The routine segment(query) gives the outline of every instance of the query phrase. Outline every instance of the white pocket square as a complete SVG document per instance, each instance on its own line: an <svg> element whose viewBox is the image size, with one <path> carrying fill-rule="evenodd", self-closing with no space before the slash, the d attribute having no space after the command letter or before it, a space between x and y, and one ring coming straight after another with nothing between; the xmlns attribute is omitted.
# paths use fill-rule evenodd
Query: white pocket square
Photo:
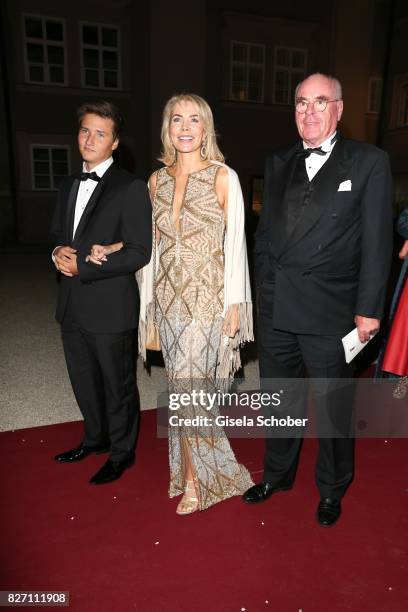
<svg viewBox="0 0 408 612"><path fill-rule="evenodd" d="M339 184L338 191L351 191L352 187L352 183L351 180L348 180L344 181Z"/></svg>

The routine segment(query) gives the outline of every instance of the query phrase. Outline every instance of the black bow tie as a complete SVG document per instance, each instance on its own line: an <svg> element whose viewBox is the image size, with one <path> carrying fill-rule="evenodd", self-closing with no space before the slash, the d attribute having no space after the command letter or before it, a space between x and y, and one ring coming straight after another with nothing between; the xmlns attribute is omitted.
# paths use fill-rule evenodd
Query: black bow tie
<svg viewBox="0 0 408 612"><path fill-rule="evenodd" d="M305 158L309 157L312 153L315 153L319 155L325 155L329 152L323 150L320 146L316 148L308 148L301 150L300 149L297 153L298 157Z"/></svg>
<svg viewBox="0 0 408 612"><path fill-rule="evenodd" d="M80 179L81 181L85 181L89 179L98 182L100 181L101 177L98 176L96 172L89 172L91 173L86 172L82 172L80 175Z"/></svg>
<svg viewBox="0 0 408 612"><path fill-rule="evenodd" d="M316 148L302 148L298 149L297 154L297 156L301 158L305 158L309 157L312 153L315 153L319 155L327 155L329 151L324 151L321 146ZM330 145L332 145L337 141L339 137L339 133L337 131L336 133L333 137L330 142Z"/></svg>

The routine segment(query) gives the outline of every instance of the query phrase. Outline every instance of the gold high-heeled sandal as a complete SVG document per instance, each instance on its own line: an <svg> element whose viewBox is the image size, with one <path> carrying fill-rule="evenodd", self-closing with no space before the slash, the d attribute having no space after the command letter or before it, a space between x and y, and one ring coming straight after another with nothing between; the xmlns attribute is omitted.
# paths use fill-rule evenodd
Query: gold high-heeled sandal
<svg viewBox="0 0 408 612"><path fill-rule="evenodd" d="M198 510L198 499L197 494L193 480L187 480L183 496L177 507L176 512L179 515L187 515L192 513Z"/></svg>

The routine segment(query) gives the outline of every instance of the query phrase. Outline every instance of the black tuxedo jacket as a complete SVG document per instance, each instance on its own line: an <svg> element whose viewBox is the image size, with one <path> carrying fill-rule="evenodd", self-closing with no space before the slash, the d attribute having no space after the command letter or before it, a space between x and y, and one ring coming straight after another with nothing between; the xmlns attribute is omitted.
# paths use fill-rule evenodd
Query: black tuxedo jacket
<svg viewBox="0 0 408 612"><path fill-rule="evenodd" d="M255 270L257 286L273 293L273 324L275 328L300 333L325 334L342 334L352 329L355 314L378 319L382 317L392 251L392 181L387 153L373 146L340 137L329 158L320 171L319 180L313 184L310 201L291 233L286 235L286 221L285 192L297 159L296 153L301 143L282 153L276 154L266 160L263 206L255 240ZM339 190L340 183L351 181L351 190ZM275 279L266 283L265 277ZM299 207L303 203L299 194Z"/></svg>
<svg viewBox="0 0 408 612"><path fill-rule="evenodd" d="M73 240L72 236L75 207L80 180L74 176L69 177L60 185L51 231L54 245L69 245L77 250L78 276L70 278L59 273L59 286L56 319L62 323L69 299L78 324L85 330L94 333L115 333L136 328L138 324L139 306L139 295L135 272L150 261L152 240L151 207L147 186L132 175L112 164L98 183L84 211ZM99 266L84 262L93 244L109 244L122 241L124 245L123 249L108 256L108 261Z"/></svg>

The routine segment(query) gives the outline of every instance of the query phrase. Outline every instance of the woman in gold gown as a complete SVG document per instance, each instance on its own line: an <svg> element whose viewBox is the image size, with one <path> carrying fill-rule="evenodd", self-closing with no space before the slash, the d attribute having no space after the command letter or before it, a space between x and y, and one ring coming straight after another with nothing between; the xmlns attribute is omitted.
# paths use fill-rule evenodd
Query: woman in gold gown
<svg viewBox="0 0 408 612"><path fill-rule="evenodd" d="M224 159L217 145L212 115L209 105L200 97L189 93L171 97L165 106L161 131L163 167L151 175L149 185L152 200L157 254L151 258L150 270L155 267L151 303L143 304L143 285L139 336L142 354L146 336L154 325L158 328L170 394L199 392L216 393L222 378L228 378L236 368L239 343L252 338L252 308L247 271L245 237L242 224L234 237L235 249L241 257L240 277L235 282L235 296L238 285L247 284L241 303L225 304L225 247L229 218L234 227L238 212L242 219L243 205L240 188L235 173L223 164ZM231 496L241 495L252 483L248 470L238 463L223 428L215 424L218 408L191 401L177 411L178 420L197 417L210 417L212 423L207 426L169 425L170 498L183 494L176 511L180 516L204 509ZM231 202L231 178L234 174L240 198ZM228 211L228 205L241 208L237 211ZM224 350L228 344L232 345L232 351ZM229 292L234 297L234 292L230 287Z"/></svg>

